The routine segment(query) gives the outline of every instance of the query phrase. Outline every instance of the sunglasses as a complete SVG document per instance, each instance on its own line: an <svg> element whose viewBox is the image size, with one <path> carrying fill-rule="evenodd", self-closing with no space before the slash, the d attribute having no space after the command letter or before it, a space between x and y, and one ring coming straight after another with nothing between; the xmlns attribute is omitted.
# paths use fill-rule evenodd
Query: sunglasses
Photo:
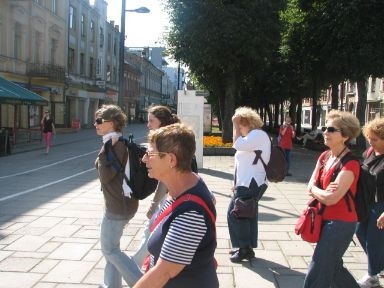
<svg viewBox="0 0 384 288"><path fill-rule="evenodd" d="M104 123L105 122L112 122L110 120L106 120L102 118L96 118L95 120L95 124L100 125Z"/></svg>
<svg viewBox="0 0 384 288"><path fill-rule="evenodd" d="M329 126L331 127L324 127L324 131L326 131L330 133L339 132L341 132L341 129L336 129L335 127Z"/></svg>

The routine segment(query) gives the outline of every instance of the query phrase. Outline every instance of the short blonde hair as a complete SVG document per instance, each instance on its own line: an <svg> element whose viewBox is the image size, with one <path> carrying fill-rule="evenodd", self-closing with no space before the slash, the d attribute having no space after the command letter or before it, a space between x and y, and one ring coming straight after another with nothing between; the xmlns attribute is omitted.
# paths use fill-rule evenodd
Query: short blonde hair
<svg viewBox="0 0 384 288"><path fill-rule="evenodd" d="M384 140L384 118L376 118L366 123L362 130L365 137L368 138L368 134L372 134L371 133L375 135L382 140Z"/></svg>
<svg viewBox="0 0 384 288"><path fill-rule="evenodd" d="M352 139L356 138L360 133L360 123L356 116L355 117L352 113L345 111L336 110L332 110L326 115L326 120L333 120L338 127L341 131L341 133L344 137L348 137L347 143Z"/></svg>
<svg viewBox="0 0 384 288"><path fill-rule="evenodd" d="M243 106L244 107L238 107L235 111L234 116L240 116L240 124L247 126L249 126L251 130L256 129L262 128L264 125L264 123L258 113L253 109L252 108Z"/></svg>

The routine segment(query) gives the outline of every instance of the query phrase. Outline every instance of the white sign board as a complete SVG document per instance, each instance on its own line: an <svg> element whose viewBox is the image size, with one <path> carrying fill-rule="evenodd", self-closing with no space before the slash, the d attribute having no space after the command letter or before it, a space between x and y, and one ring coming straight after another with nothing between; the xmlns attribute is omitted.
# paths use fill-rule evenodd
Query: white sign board
<svg viewBox="0 0 384 288"><path fill-rule="evenodd" d="M203 136L204 106L205 98L196 96L195 90L178 90L178 100L177 113L182 122L191 127L195 133L196 143L196 157L198 168L203 168Z"/></svg>

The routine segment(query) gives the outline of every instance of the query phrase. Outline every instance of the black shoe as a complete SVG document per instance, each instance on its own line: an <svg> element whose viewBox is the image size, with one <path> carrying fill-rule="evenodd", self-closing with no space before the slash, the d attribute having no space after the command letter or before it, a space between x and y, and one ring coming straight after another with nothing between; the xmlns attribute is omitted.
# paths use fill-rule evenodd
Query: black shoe
<svg viewBox="0 0 384 288"><path fill-rule="evenodd" d="M230 250L229 253L231 255L236 254L234 253L238 252L239 249L232 249L234 250Z"/></svg>
<svg viewBox="0 0 384 288"><path fill-rule="evenodd" d="M241 248L233 254L230 258L231 262L236 263L240 263L243 259L249 260L255 257L255 254L252 248Z"/></svg>

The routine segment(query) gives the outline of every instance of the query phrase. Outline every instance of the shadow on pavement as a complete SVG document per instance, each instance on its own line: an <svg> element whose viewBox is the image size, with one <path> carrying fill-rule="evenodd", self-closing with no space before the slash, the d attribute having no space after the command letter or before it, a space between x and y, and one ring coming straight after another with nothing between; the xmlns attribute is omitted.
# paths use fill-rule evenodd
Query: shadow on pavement
<svg viewBox="0 0 384 288"><path fill-rule="evenodd" d="M233 174L216 170L209 169L203 168L199 168L199 173L207 174L208 175L217 177L229 180L232 180L233 178Z"/></svg>
<svg viewBox="0 0 384 288"><path fill-rule="evenodd" d="M300 272L296 270L291 269L288 267L275 262L255 257L249 262L243 262L242 266L254 272L261 277L266 280L278 286L275 287L301 287L305 276L305 273ZM290 284L286 286L284 285L278 285L285 282L290 282ZM285 278L284 282L281 278ZM293 286L292 283L296 283Z"/></svg>

